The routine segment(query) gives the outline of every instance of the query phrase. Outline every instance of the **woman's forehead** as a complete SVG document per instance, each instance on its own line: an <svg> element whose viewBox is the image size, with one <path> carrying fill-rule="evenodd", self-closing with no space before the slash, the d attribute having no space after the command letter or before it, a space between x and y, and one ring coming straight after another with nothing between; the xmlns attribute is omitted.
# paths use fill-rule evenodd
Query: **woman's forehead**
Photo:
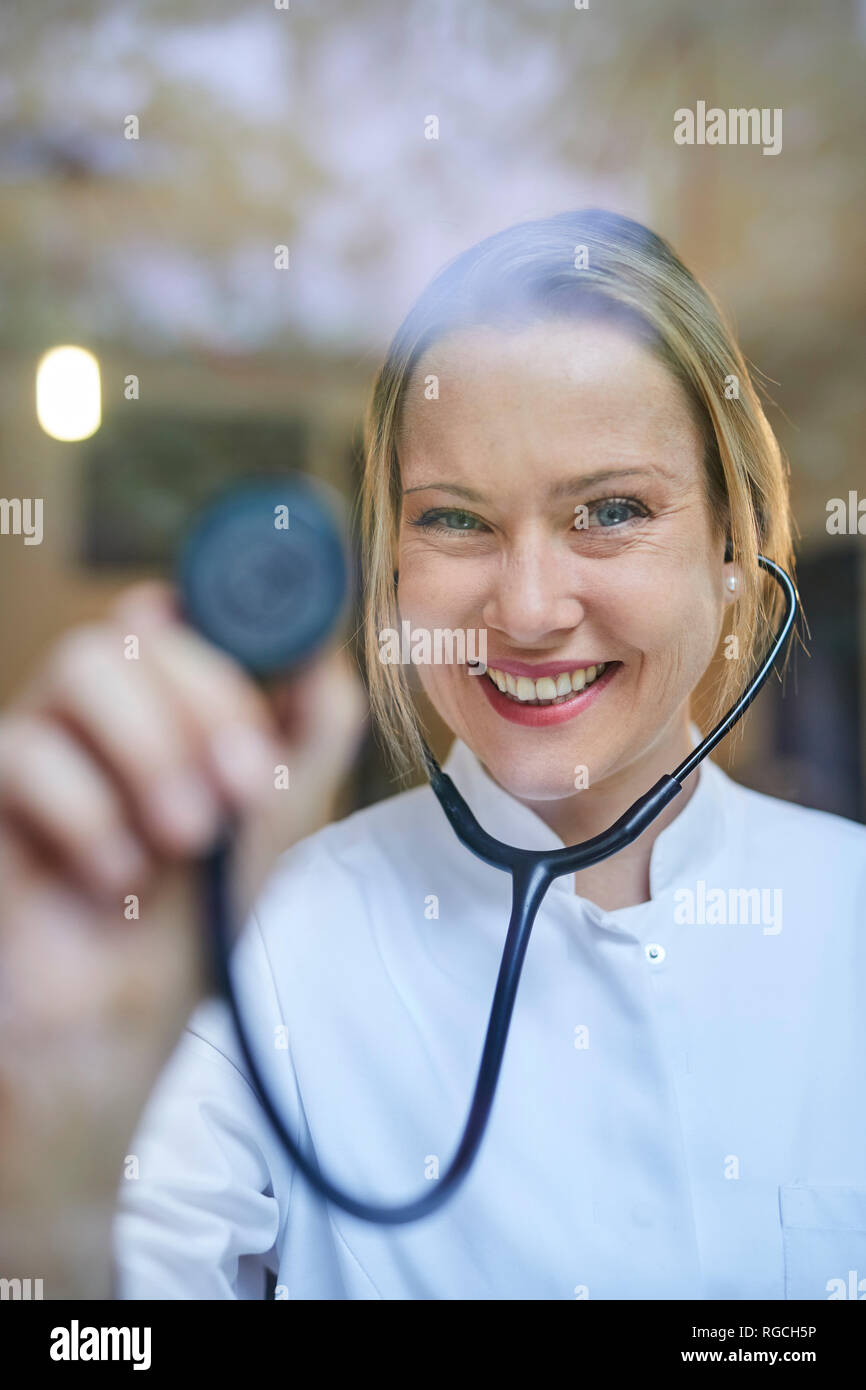
<svg viewBox="0 0 866 1390"><path fill-rule="evenodd" d="M514 461L545 475L565 469L572 472L577 458L590 470L657 458L670 464L680 456L685 466L703 455L703 438L686 392L661 361L620 329L583 323L571 325L535 325L518 333L503 334L491 329L460 332L432 346L418 364L405 405L398 449L405 488L436 461L438 473L445 461L470 473Z"/></svg>
<svg viewBox="0 0 866 1390"><path fill-rule="evenodd" d="M419 358L416 371L429 370L437 366L450 372L474 376L489 375L495 371L515 371L543 361L546 368L566 378L574 372L601 371L608 360L630 361L636 365L644 360L655 361L646 341L636 332L614 320L585 316L570 318L562 316L520 324L474 325L453 329L431 343Z"/></svg>

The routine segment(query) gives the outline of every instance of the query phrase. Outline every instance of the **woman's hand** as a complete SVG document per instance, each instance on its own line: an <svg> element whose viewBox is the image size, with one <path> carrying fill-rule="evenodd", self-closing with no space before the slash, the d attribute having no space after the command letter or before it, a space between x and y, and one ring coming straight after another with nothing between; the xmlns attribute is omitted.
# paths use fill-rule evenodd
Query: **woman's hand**
<svg viewBox="0 0 866 1390"><path fill-rule="evenodd" d="M46 1297L111 1297L111 1221L124 1155L149 1091L207 983L196 860L207 851L229 815L240 823L242 899L247 905L274 855L328 821L333 797L356 752L368 708L360 680L343 652L332 652L266 698L233 662L176 621L168 592L155 585L127 591L106 622L74 631L64 637L0 723L0 1222L0 1277L42 1277Z"/></svg>

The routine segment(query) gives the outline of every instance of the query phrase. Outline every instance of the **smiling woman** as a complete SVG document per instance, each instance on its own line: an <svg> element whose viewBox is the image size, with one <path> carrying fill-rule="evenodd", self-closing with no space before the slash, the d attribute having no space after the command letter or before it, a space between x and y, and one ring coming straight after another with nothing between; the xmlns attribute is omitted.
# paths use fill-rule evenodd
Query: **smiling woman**
<svg viewBox="0 0 866 1390"><path fill-rule="evenodd" d="M673 772L698 742L689 707L730 619L731 654L717 702L727 708L747 685L777 612L757 566L792 565L785 469L739 353L710 299L663 241L631 221L594 211L511 227L460 257L423 293L395 338L372 392L363 496L369 683L379 721L398 765L424 755L403 661L380 659L380 633L486 635L485 665L428 658L416 667L424 690L455 738L442 775L482 827L474 849L452 816L456 800L424 783L305 836L281 857L234 952L235 990L250 1046L239 1043L225 1010L208 1003L196 1013L131 1146L141 1177L122 1186L117 1227L118 1281L123 1298L261 1298L270 1271L278 1297L344 1299L648 1299L824 1297L849 1270L866 1266L866 1123L859 1063L866 1045L862 917L866 838L861 826L741 789L707 758L668 797ZM334 676L316 693L323 735L309 762L308 797L340 732L327 702ZM711 898L740 906L735 913L704 910Z"/></svg>
<svg viewBox="0 0 866 1390"><path fill-rule="evenodd" d="M435 558L461 556L460 572L506 651L491 650L490 664L519 646L539 666L562 655L562 634L574 629L574 610L531 622L518 641L499 625L512 580L525 610L536 572L565 577L571 608L602 569L606 593L616 576L625 608L646 610L653 600L640 559L655 554L654 578L666 589L683 566L700 566L705 591L712 556L729 546L736 573L714 566L711 608L671 615L675 621L703 619L696 649L681 676L698 683L719 637L723 578L738 580L731 632L739 659L728 662L713 705L718 715L745 685L778 613L779 593L755 564L759 549L790 571L793 559L786 470L740 351L715 303L664 241L634 221L595 209L516 225L487 239L449 264L421 294L391 344L369 402L363 510L368 577L367 643L372 704L395 764L403 772L422 758L417 719L403 671L381 666L374 657L377 630L396 624L396 609L412 609L415 577L436 567ZM665 672L641 661L642 695ZM573 656L608 661L617 660L616 652L602 649ZM408 577L400 555L419 558ZM402 575L399 596L391 579L396 568ZM496 569L497 593L488 585Z"/></svg>
<svg viewBox="0 0 866 1390"><path fill-rule="evenodd" d="M724 582L739 566L724 559L729 508L710 506L701 434L686 394L664 364L619 321L612 322L594 305L591 315L534 323L504 335L499 328L459 329L425 352L418 374L435 373L440 399L430 403L409 391L397 443L405 485L398 544L398 603L416 627L435 623L485 629L489 666L506 673L506 692L465 679L465 670L430 666L420 672L426 692L447 723L478 755L499 784L531 804L569 841L594 833L595 797L572 798L574 764L586 765L592 787L615 777L638 796L689 753L689 700L717 648L726 607L737 595ZM562 704L543 682L568 671L595 672L605 666L601 680L578 678L580 687ZM442 524L454 489L476 498L455 529ZM509 667L516 687L507 689Z"/></svg>

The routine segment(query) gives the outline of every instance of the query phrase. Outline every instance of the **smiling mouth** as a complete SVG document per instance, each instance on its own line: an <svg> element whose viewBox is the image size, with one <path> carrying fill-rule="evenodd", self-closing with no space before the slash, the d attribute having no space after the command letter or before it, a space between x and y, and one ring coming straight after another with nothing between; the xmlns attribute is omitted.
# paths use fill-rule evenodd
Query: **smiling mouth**
<svg viewBox="0 0 866 1390"><path fill-rule="evenodd" d="M488 667L485 675L506 698L519 705L542 706L553 706L565 703L595 683L613 663L607 662L534 680L524 676L518 676Z"/></svg>

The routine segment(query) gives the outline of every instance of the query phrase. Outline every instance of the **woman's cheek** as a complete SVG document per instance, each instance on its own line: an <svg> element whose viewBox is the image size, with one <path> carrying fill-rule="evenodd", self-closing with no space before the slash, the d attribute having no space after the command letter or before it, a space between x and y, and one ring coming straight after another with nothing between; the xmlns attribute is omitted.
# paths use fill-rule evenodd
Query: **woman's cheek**
<svg viewBox="0 0 866 1390"><path fill-rule="evenodd" d="M459 655L459 646L447 656L451 639L444 635L468 629L466 622L466 601L461 589L453 584L449 575L442 572L442 568L428 561L423 567L413 563L411 582L405 582L401 573L398 591L398 618L401 646L405 636L403 625L408 623L410 649L415 653L412 661L414 678L419 682L425 694L440 714L447 710L453 699L454 662ZM442 659L439 665L434 664L436 631L441 632ZM424 642L422 634L429 634L430 662L423 660Z"/></svg>
<svg viewBox="0 0 866 1390"><path fill-rule="evenodd" d="M686 698L698 683L708 666L715 650L718 621L718 614L708 596L701 597L697 603L693 589L691 594L682 594L678 603L669 596L665 606L659 608L659 618L648 641L647 652L656 654L656 664L663 682L668 681L671 687L670 694L678 698Z"/></svg>
<svg viewBox="0 0 866 1390"><path fill-rule="evenodd" d="M477 605L473 599L474 588L468 581L468 575L455 575L453 564L442 563L436 564L428 560L423 566L414 565L410 582L404 583L402 573L398 590L398 603L400 618L410 622L412 631L441 632L448 630L477 631Z"/></svg>

